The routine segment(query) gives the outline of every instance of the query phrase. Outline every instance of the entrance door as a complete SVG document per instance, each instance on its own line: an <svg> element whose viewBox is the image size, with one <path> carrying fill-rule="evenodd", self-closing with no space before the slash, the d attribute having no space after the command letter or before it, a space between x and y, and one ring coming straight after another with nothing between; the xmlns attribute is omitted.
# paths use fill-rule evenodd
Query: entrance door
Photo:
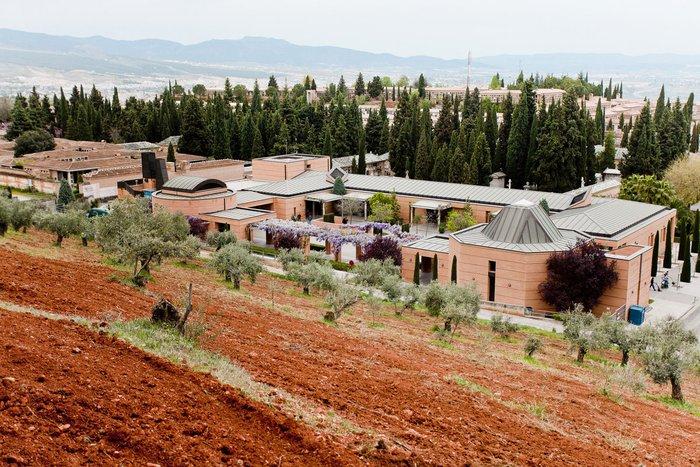
<svg viewBox="0 0 700 467"><path fill-rule="evenodd" d="M488 284L488 301L495 302L495 295L496 273L496 265L495 261L489 261Z"/></svg>

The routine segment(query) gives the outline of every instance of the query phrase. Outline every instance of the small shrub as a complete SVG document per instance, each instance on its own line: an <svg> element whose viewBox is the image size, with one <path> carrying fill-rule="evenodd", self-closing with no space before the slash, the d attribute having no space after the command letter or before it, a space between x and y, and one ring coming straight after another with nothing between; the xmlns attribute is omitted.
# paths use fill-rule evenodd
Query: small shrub
<svg viewBox="0 0 700 467"><path fill-rule="evenodd" d="M363 249L360 259L362 261L367 261L371 259L374 259L382 261L390 258L396 266L400 266L402 261L401 247L396 239L390 236L377 236Z"/></svg>
<svg viewBox="0 0 700 467"><path fill-rule="evenodd" d="M525 343L524 349L527 357L532 358L535 352L541 349L542 345L541 339L536 336L529 336Z"/></svg>
<svg viewBox="0 0 700 467"><path fill-rule="evenodd" d="M513 323L510 317L505 317L499 314L496 314L491 317L490 324L492 331L500 335L501 338L507 338L513 333L518 331L519 327L517 324Z"/></svg>
<svg viewBox="0 0 700 467"><path fill-rule="evenodd" d="M301 248L301 239L296 235L289 232L279 231L274 234L273 239L273 244L276 249L284 249Z"/></svg>
<svg viewBox="0 0 700 467"><path fill-rule="evenodd" d="M205 221L198 217L194 216L187 216L187 220L189 224L190 231L190 235L195 236L203 240L206 238L207 232L209 228L209 222Z"/></svg>

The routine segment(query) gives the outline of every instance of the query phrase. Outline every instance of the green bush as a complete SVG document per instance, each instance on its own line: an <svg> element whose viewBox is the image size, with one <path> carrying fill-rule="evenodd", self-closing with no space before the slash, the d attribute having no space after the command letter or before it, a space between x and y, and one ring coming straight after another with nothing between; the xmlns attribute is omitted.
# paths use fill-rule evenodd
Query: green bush
<svg viewBox="0 0 700 467"><path fill-rule="evenodd" d="M19 136L15 141L14 156L17 157L27 154L51 150L56 147L53 136L43 129L38 130L34 130L26 131Z"/></svg>

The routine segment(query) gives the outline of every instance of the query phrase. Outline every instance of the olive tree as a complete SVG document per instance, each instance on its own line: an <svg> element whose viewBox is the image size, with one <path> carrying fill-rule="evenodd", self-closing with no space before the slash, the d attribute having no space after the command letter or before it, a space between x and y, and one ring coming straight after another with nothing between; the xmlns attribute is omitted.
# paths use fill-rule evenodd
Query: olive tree
<svg viewBox="0 0 700 467"><path fill-rule="evenodd" d="M197 254L200 246L199 240L189 235L189 225L185 217L180 214L171 213L163 209L156 209L152 212L147 200L143 199L128 199L113 203L110 214L96 219L95 230L96 240L105 253L113 255L123 263L133 265L132 281L142 285L146 279L145 274L153 263L171 257L190 258Z"/></svg>
<svg viewBox="0 0 700 467"><path fill-rule="evenodd" d="M519 327L516 323L513 323L510 317L505 317L500 314L495 314L491 316L490 325L493 332L497 333L500 337L505 339L509 337L513 333L518 331Z"/></svg>
<svg viewBox="0 0 700 467"><path fill-rule="evenodd" d="M564 334L564 338L569 341L573 349L577 350L577 362L583 363L585 355L590 351L605 345L605 335L595 316L589 312L585 312L582 304L576 304L572 310L563 314Z"/></svg>
<svg viewBox="0 0 700 467"><path fill-rule="evenodd" d="M359 291L350 284L344 281L337 281L334 287L325 297L325 303L331 308L324 314L324 319L331 322L335 322L342 314L342 313L359 300Z"/></svg>
<svg viewBox="0 0 700 467"><path fill-rule="evenodd" d="M529 336L525 343L524 348L526 356L532 358L535 352L539 350L542 346L542 340L536 336Z"/></svg>
<svg viewBox="0 0 700 467"><path fill-rule="evenodd" d="M444 332L453 335L460 324L472 324L476 322L477 314L480 308L481 302L480 294L475 285L461 286L451 284L446 287L446 300L444 305L440 314L444 320Z"/></svg>
<svg viewBox="0 0 700 467"><path fill-rule="evenodd" d="M83 234L88 227L88 220L84 211L74 209L70 209L63 212L38 211L33 218L34 225L39 229L47 231L56 235L56 246L61 247L64 239L71 236L75 236Z"/></svg>
<svg viewBox="0 0 700 467"><path fill-rule="evenodd" d="M604 338L608 343L617 347L621 353L621 365L626 366L629 360L630 353L639 349L642 344L643 334L638 328L632 326L625 321L615 319L614 317L608 315L600 318L599 325Z"/></svg>
<svg viewBox="0 0 700 467"><path fill-rule="evenodd" d="M28 201L23 201L19 202L12 202L10 212L10 223L15 231L21 231L26 232L27 228L32 225L32 220L37 210L37 207L35 203Z"/></svg>
<svg viewBox="0 0 700 467"><path fill-rule="evenodd" d="M700 363L698 352L697 337L690 331L685 329L681 321L670 318L642 328L643 342L640 348L640 354L644 370L656 384L663 384L670 382L672 390L671 397L675 400L683 402L684 401L681 385L683 372L688 369Z"/></svg>
<svg viewBox="0 0 700 467"><path fill-rule="evenodd" d="M311 289L319 291L323 290L330 291L335 285L335 277L332 268L328 265L313 261L308 263L293 262L288 264L288 269L289 277L295 282L302 286L303 292L308 295Z"/></svg>
<svg viewBox="0 0 700 467"><path fill-rule="evenodd" d="M0 197L0 237L5 235L12 220L12 201L4 197Z"/></svg>
<svg viewBox="0 0 700 467"><path fill-rule="evenodd" d="M393 306L396 315L399 316L406 310L413 309L420 299L419 287L414 284L405 283L400 276L394 275L385 276L380 285L380 289L386 298Z"/></svg>
<svg viewBox="0 0 700 467"><path fill-rule="evenodd" d="M437 281L433 281L423 289L422 301L431 316L439 316L446 303L447 297L447 292L445 286L441 285Z"/></svg>
<svg viewBox="0 0 700 467"><path fill-rule="evenodd" d="M368 260L357 263L352 271L355 275L353 282L358 285L363 287L379 289L387 276L399 276L399 269L390 258L382 261L375 259L368 259Z"/></svg>
<svg viewBox="0 0 700 467"><path fill-rule="evenodd" d="M225 246L232 243L236 243L237 239L234 233L230 231L209 231L206 236L205 243L210 247L215 248L216 251L218 251Z"/></svg>
<svg viewBox="0 0 700 467"><path fill-rule="evenodd" d="M241 243L227 245L217 252L212 255L212 267L218 272L224 275L225 281L231 281L235 289L240 289L240 284L242 279L247 276L251 282L255 282L257 275L261 273L263 269L258 259L252 255L249 249Z"/></svg>

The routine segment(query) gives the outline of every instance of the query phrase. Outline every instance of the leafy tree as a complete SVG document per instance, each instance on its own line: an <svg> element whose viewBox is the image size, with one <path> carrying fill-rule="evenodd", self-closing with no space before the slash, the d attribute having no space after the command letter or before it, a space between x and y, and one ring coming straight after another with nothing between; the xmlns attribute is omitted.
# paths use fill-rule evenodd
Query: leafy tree
<svg viewBox="0 0 700 467"><path fill-rule="evenodd" d="M236 243L237 239L235 235L232 231L210 231L207 232L205 241L208 246L215 248L216 251L218 251L226 245Z"/></svg>
<svg viewBox="0 0 700 467"><path fill-rule="evenodd" d="M21 231L26 232L27 228L32 225L32 220L37 210L37 205L31 202L26 201L22 202L15 202L7 203L6 210L9 205L9 223L15 231Z"/></svg>
<svg viewBox="0 0 700 467"><path fill-rule="evenodd" d="M700 190L697 188L700 187L700 159L693 157L684 157L676 160L667 170L664 176L664 180L668 182L673 188L677 196L684 205L691 205L700 202Z"/></svg>
<svg viewBox="0 0 700 467"><path fill-rule="evenodd" d="M67 180L62 179L59 186L59 191L57 197L56 204L58 208L63 208L67 206L75 200L75 196Z"/></svg>
<svg viewBox="0 0 700 467"><path fill-rule="evenodd" d="M13 202L5 197L0 197L0 237L4 237L12 220L12 206Z"/></svg>
<svg viewBox="0 0 700 467"><path fill-rule="evenodd" d="M261 273L263 269L258 259L251 254L249 248L239 243L233 243L227 245L212 255L212 265L215 270L224 275L225 281L231 281L235 289L240 289L240 284L242 279L247 276L251 282L255 282L257 275Z"/></svg>
<svg viewBox="0 0 700 467"><path fill-rule="evenodd" d="M376 193L367 200L371 211L369 218L370 220L379 222L396 223L401 220L400 213L400 206L397 200L395 193L390 194L380 193Z"/></svg>
<svg viewBox="0 0 700 467"><path fill-rule="evenodd" d="M80 235L84 230L88 221L84 212L76 209L70 209L64 212L58 212L40 211L35 214L33 221L37 228L50 232L56 235L56 246L61 247L64 239L71 236Z"/></svg>
<svg viewBox="0 0 700 467"><path fill-rule="evenodd" d="M673 399L682 402L684 401L681 385L683 372L698 363L697 338L691 331L685 329L680 320L667 319L642 328L644 334L644 344L641 349L640 353L645 372L650 376L655 383L660 384L671 383Z"/></svg>
<svg viewBox="0 0 700 467"><path fill-rule="evenodd" d="M14 156L17 157L27 154L51 150L55 148L54 138L46 130L41 129L39 130L30 130L23 133L15 139Z"/></svg>
<svg viewBox="0 0 700 467"><path fill-rule="evenodd" d="M605 335L599 325L596 317L590 313L585 311L584 306L580 304L576 304L571 310L562 315L564 327L563 337L570 342L573 349L577 350L577 363L583 363L585 355L590 351L601 347L605 345Z"/></svg>
<svg viewBox="0 0 700 467"><path fill-rule="evenodd" d="M121 262L133 265L132 281L140 285L146 280L145 273L153 262L172 257L189 258L197 254L199 247L199 242L196 238L189 236L189 224L183 215L170 213L163 209L156 209L152 214L147 199L131 199L118 201L112 204L110 214L96 219L96 238L105 253L113 255Z"/></svg>
<svg viewBox="0 0 700 467"><path fill-rule="evenodd" d="M452 337L460 324L472 324L476 322L476 317L481 305L480 293L472 283L467 286L463 287L452 284L445 286L446 290L446 299L445 304L441 311L441 316L444 320L444 332L450 332Z"/></svg>
<svg viewBox="0 0 700 467"><path fill-rule="evenodd" d="M338 281L337 285L326 295L325 302L330 308L324 316L324 319L331 322L335 322L342 314L342 313L359 300L359 294L356 288L342 281Z"/></svg>
<svg viewBox="0 0 700 467"><path fill-rule="evenodd" d="M655 176L647 175L632 175L624 179L620 191L619 198L634 201L653 204L670 207L676 203L676 196L672 186L666 181L657 179Z"/></svg>
<svg viewBox="0 0 700 467"><path fill-rule="evenodd" d="M369 244L364 247L360 260L364 262L370 259L384 260L388 259L392 260L396 265L401 265L401 247L396 239L391 236L376 236Z"/></svg>
<svg viewBox="0 0 700 467"><path fill-rule="evenodd" d="M563 311L571 309L577 304L582 305L585 310L589 311L593 309L607 289L614 285L618 279L618 275L615 269L615 263L607 261L604 251L592 242L579 241L574 247L569 250L552 253L547 261L547 278L538 287L540 294L544 300L558 311Z"/></svg>
<svg viewBox="0 0 700 467"><path fill-rule="evenodd" d="M323 263L312 261L306 262L293 262L288 265L290 279L301 285L304 293L308 295L312 289L319 291L331 291L336 284L333 269L327 263Z"/></svg>
<svg viewBox="0 0 700 467"><path fill-rule="evenodd" d="M601 317L599 323L601 332L603 333L605 339L611 344L615 345L621 353L621 365L624 366L628 365L630 353L639 349L642 344L642 333L638 332L638 328L634 328L626 322L621 320L616 319L609 315Z"/></svg>
<svg viewBox="0 0 700 467"><path fill-rule="evenodd" d="M205 221L197 216L186 216L189 226L189 233L194 236L203 240L204 240L209 229L209 222Z"/></svg>
<svg viewBox="0 0 700 467"><path fill-rule="evenodd" d="M423 289L422 302L431 316L439 316L447 301L447 288L436 281L433 281Z"/></svg>
<svg viewBox="0 0 700 467"><path fill-rule="evenodd" d="M390 258L381 260L377 259L368 259L356 264L353 270L354 275L353 282L362 287L367 287L371 289L376 288L380 288L384 279L389 276L394 276L399 277L400 271L396 264Z"/></svg>
<svg viewBox="0 0 700 467"><path fill-rule="evenodd" d="M380 288L385 298L392 304L396 316L400 316L404 310L412 309L415 305L419 298L418 287L414 285L406 284L398 275L389 275L384 277L381 283Z"/></svg>
<svg viewBox="0 0 700 467"><path fill-rule="evenodd" d="M446 223L446 228L448 231L455 232L468 228L476 224L476 220L474 216L470 205L467 203L463 209L453 209L448 212Z"/></svg>

